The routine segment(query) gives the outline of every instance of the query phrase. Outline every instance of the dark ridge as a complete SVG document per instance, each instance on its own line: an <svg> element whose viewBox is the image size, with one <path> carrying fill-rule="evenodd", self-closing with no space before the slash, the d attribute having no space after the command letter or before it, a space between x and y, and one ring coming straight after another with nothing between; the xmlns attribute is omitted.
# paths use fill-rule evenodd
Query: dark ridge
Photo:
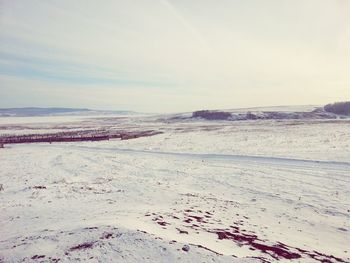
<svg viewBox="0 0 350 263"><path fill-rule="evenodd" d="M249 111L245 113L232 113L220 111L212 111L206 110L193 112L191 118L199 118L207 120L223 120L232 121L255 120L292 120L315 119L337 119L336 113L327 112L322 109L316 109L310 112L283 112L273 111L251 112Z"/></svg>
<svg viewBox="0 0 350 263"><path fill-rule="evenodd" d="M232 117L231 113L227 112L219 111L199 110L201 111L197 111L193 112L192 117L195 118L202 118L208 120L227 120L231 118Z"/></svg>
<svg viewBox="0 0 350 263"><path fill-rule="evenodd" d="M328 112L341 115L345 115L350 116L350 101L346 101L348 102L337 102L332 104L328 104L324 106L324 110L327 112Z"/></svg>
<svg viewBox="0 0 350 263"><path fill-rule="evenodd" d="M179 121L191 118L198 118L206 120L222 120L233 121L256 120L303 120L305 119L322 120L342 118L343 119L350 115L350 101L346 102L341 102L325 105L327 106L316 108L310 111L298 111L294 112L290 111L259 111L258 107L256 111L238 112L233 112L214 110L204 110L194 111L191 117L183 117L183 116L171 118L175 121Z"/></svg>

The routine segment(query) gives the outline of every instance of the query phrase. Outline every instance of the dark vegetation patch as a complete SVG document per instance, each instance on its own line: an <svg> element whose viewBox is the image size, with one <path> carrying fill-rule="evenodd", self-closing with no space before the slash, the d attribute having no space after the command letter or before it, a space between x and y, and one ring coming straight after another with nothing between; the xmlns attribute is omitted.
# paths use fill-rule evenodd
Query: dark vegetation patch
<svg viewBox="0 0 350 263"><path fill-rule="evenodd" d="M295 259L299 259L305 256L310 257L315 260L323 263L340 262L348 262L332 255L328 255L315 251L316 250L310 251L304 250L296 247L292 247L280 242L272 243L265 240L260 239L257 235L253 234L246 234L236 226L231 226L231 229L221 229L207 230L208 232L217 234L219 240L230 240L237 244L242 245L249 246L251 250L257 250L265 254L269 255L276 260L285 259L291 260Z"/></svg>
<svg viewBox="0 0 350 263"><path fill-rule="evenodd" d="M89 249L93 248L95 242L84 242L86 243L79 244L70 248L69 250L71 251L82 250Z"/></svg>
<svg viewBox="0 0 350 263"><path fill-rule="evenodd" d="M350 101L346 101L348 102L339 102L331 104L324 106L324 110L327 112L330 112L335 114L344 115L350 116Z"/></svg>
<svg viewBox="0 0 350 263"><path fill-rule="evenodd" d="M101 237L100 239L108 239L113 238L113 234L111 233L104 233Z"/></svg>
<svg viewBox="0 0 350 263"><path fill-rule="evenodd" d="M159 215L152 219L154 221L158 224L164 227L167 225L170 225L170 223L169 223L165 221L164 222L163 216Z"/></svg>
<svg viewBox="0 0 350 263"><path fill-rule="evenodd" d="M36 189L47 189L46 186L38 185L39 186L34 186L31 188Z"/></svg>
<svg viewBox="0 0 350 263"><path fill-rule="evenodd" d="M262 243L262 240L258 239L257 235L252 235L241 233L237 230L233 232L226 230L214 230L213 232L217 234L220 240L226 239L234 241L236 243L243 245L248 245L254 250L258 250L264 253L268 254L273 258L277 260L281 258L292 260L290 259L296 259L301 258L301 255L298 253L290 251L288 247L281 243L277 243L273 245L267 245Z"/></svg>
<svg viewBox="0 0 350 263"><path fill-rule="evenodd" d="M188 231L182 230L178 228L176 228L180 234L188 234Z"/></svg>
<svg viewBox="0 0 350 263"><path fill-rule="evenodd" d="M36 259L40 259L45 258L45 255L35 255L30 258L34 260Z"/></svg>
<svg viewBox="0 0 350 263"><path fill-rule="evenodd" d="M99 228L97 227L86 227L83 229L92 230L96 230Z"/></svg>
<svg viewBox="0 0 350 263"><path fill-rule="evenodd" d="M199 111L197 111L193 112L192 117L195 118L202 118L208 120L228 120L232 117L231 113L227 112L219 111L201 110Z"/></svg>
<svg viewBox="0 0 350 263"><path fill-rule="evenodd" d="M331 255L324 254L315 250L306 250L296 247L290 246L278 241L274 242L261 238L254 232L243 229L247 220L249 220L249 217L237 214L237 218L233 220L233 224L226 228L213 228L209 226L212 224L221 222L221 219L215 219L215 213L213 213L208 211L196 210L192 206L190 209L186 209L179 213L175 214L171 213L164 215L153 213L147 213L148 216L154 216L153 221L163 226L167 225L165 217L178 220L182 228L176 227L175 229L181 234L188 234L189 232L183 229L183 228L191 229L197 231L204 231L210 233L215 234L219 240L229 240L240 246L246 246L251 250L265 254L272 258L274 261L283 260L301 260L307 258L311 258L316 261L324 263L343 262L349 262L341 258ZM262 262L270 262L261 256ZM216 253L216 252L204 247L203 248Z"/></svg>
<svg viewBox="0 0 350 263"><path fill-rule="evenodd" d="M83 130L81 131L72 131L55 133L43 134L12 135L6 135L0 136L0 144L3 145L8 144L31 143L40 143L45 142L49 143L56 142L65 142L88 141L99 141L112 139L116 139L127 140L142 137L152 136L163 133L162 132L153 130L141 131L134 131L130 132L126 131L112 131L114 132L103 130Z"/></svg>
<svg viewBox="0 0 350 263"><path fill-rule="evenodd" d="M182 248L183 251L188 252L190 249L191 248L187 245L184 245Z"/></svg>

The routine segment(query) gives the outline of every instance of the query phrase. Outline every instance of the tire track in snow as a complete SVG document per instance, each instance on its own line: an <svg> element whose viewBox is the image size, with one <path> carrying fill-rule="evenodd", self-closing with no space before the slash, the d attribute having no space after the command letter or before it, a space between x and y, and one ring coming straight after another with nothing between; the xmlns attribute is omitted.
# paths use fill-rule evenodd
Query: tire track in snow
<svg viewBox="0 0 350 263"><path fill-rule="evenodd" d="M260 156L250 155L223 154L203 153L192 153L170 152L159 151L145 150L140 150L123 148L97 147L84 146L72 145L57 146L47 145L40 145L40 147L44 147L73 148L83 150L116 152L121 153L127 153L144 154L151 155L168 156L190 158L198 158L210 160L225 161L229 161L242 163L270 165L273 166L281 166L294 168L311 169L319 168L329 170L335 170L350 171L350 162L327 161L315 160L299 159L279 157Z"/></svg>

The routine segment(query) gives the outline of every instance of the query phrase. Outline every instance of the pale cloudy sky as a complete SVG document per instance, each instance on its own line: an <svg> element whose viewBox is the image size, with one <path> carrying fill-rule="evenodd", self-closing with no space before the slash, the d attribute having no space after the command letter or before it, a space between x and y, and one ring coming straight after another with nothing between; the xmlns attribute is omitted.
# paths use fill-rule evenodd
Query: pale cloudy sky
<svg viewBox="0 0 350 263"><path fill-rule="evenodd" d="M153 112L173 112L194 110L276 105L324 104L328 102L350 100L350 0L144 0L73 0L0 0L0 107L45 106L82 107L105 109L122 109Z"/></svg>

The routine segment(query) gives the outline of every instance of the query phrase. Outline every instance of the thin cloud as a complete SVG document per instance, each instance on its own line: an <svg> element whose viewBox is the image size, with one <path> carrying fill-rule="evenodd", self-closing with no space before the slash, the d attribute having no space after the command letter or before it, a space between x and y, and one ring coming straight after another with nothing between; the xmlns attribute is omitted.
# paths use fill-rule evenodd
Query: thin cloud
<svg viewBox="0 0 350 263"><path fill-rule="evenodd" d="M35 0L23 1L1 1L0 26L0 91L7 96L0 96L0 105L19 106L18 93L13 93L13 89L26 91L26 100L37 106L39 94L43 101L49 101L50 92L43 92L44 88L57 91L51 99L60 98L60 102L70 101L72 107L77 106L98 108L104 106L103 98L113 104L115 108L126 107L130 109L157 111L178 111L202 108L233 108L250 106L292 104L321 104L336 100L347 100L350 96L350 49L350 19L348 15L350 6L341 0L280 1L270 0L263 2L259 0L237 1L173 1L169 0L139 1L39 1ZM93 94L98 100L89 99L83 100L89 105L83 105L80 97L64 99L68 89L74 94L82 92L83 88L97 91ZM158 103L160 99L169 103ZM58 96L60 88L64 92ZM37 91L38 84L42 88Z"/></svg>

